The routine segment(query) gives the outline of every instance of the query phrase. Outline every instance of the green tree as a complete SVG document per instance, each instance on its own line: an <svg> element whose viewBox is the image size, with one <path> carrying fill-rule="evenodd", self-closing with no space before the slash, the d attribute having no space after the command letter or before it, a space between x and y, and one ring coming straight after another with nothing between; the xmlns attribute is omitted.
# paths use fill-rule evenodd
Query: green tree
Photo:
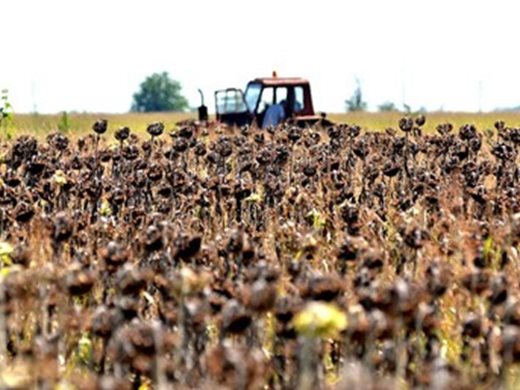
<svg viewBox="0 0 520 390"><path fill-rule="evenodd" d="M181 86L179 82L170 78L166 71L161 73L155 73L149 76L140 84L140 88L133 96L133 102L131 107L131 111L138 112L145 112L184 111L189 108L188 100L181 94Z"/></svg>
<svg viewBox="0 0 520 390"><path fill-rule="evenodd" d="M59 131L63 133L66 133L70 130L71 126L71 122L69 114L65 111L63 111L60 117L60 119L57 125Z"/></svg>
<svg viewBox="0 0 520 390"><path fill-rule="evenodd" d="M367 107L367 103L363 100L362 92L360 82L359 80L356 80L357 86L351 98L346 100L345 102L346 106L346 110L349 112L360 111L365 111Z"/></svg>
<svg viewBox="0 0 520 390"><path fill-rule="evenodd" d="M393 112L398 111L397 107L396 106L393 102L387 101L378 106L379 111L382 112Z"/></svg>
<svg viewBox="0 0 520 390"><path fill-rule="evenodd" d="M6 139L11 139L12 135L9 130L9 126L12 122L13 118L13 113L12 106L9 100L8 93L8 89L2 89L0 92L0 127L3 128L3 132Z"/></svg>

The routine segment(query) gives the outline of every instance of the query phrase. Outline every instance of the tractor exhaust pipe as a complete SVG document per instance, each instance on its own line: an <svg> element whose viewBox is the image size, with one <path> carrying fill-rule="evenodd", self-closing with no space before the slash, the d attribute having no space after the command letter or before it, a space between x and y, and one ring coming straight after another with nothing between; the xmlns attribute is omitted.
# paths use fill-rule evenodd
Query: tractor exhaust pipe
<svg viewBox="0 0 520 390"><path fill-rule="evenodd" d="M201 104L198 108L198 117L199 121L208 121L209 117L208 113L208 109L206 105L204 103L204 95L201 89L198 89L198 91L200 95L201 100Z"/></svg>

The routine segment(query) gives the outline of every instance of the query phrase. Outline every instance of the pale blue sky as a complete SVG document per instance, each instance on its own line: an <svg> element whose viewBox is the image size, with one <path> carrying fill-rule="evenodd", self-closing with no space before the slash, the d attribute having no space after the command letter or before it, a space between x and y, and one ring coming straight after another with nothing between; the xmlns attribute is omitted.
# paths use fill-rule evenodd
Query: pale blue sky
<svg viewBox="0 0 520 390"><path fill-rule="evenodd" d="M198 104L197 88L202 87L209 99L214 89L229 86L243 87L250 78L269 75L274 68L279 75L308 77L311 81L316 109L337 113L344 109L344 100L353 92L356 76L361 80L364 93L371 109L388 99L400 104L404 100L414 108L476 111L479 107L479 83L483 110L520 105L520 71L518 49L520 3L513 1L410 0L380 1L207 0L176 1L156 0L139 1L77 0L0 0L0 88L8 88L15 110L30 113L35 105L39 112L56 112L64 110L107 112L125 112L130 107L132 94L145 76L153 72L165 70L182 83L184 92L194 106Z"/></svg>

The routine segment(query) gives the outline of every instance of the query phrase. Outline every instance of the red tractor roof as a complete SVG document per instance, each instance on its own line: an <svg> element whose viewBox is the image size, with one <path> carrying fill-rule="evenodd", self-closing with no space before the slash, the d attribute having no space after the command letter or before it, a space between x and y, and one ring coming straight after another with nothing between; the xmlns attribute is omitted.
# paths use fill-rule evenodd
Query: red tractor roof
<svg viewBox="0 0 520 390"><path fill-rule="evenodd" d="M264 77L262 78L256 78L251 82L257 82L267 86L293 85L309 84L308 80L298 77Z"/></svg>

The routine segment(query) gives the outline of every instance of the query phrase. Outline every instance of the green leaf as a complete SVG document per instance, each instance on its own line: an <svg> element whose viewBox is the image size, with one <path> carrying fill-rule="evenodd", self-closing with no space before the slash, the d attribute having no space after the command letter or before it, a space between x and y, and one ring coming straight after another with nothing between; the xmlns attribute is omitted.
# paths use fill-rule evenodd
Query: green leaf
<svg viewBox="0 0 520 390"><path fill-rule="evenodd" d="M252 193L251 195L244 199L245 202L252 203L256 203L261 201L262 199L260 195L256 193Z"/></svg>
<svg viewBox="0 0 520 390"><path fill-rule="evenodd" d="M82 364L88 364L92 359L93 353L92 346L92 342L88 334L84 333L78 343L78 358Z"/></svg>
<svg viewBox="0 0 520 390"><path fill-rule="evenodd" d="M293 320L293 324L297 332L311 337L334 338L343 330L347 327L347 319L346 314L333 304L316 301L307 304L303 310L296 314Z"/></svg>
<svg viewBox="0 0 520 390"><path fill-rule="evenodd" d="M2 264L2 266L7 266L12 265L12 261L10 257L11 253L13 252L14 248L10 243L6 242L0 242L0 261Z"/></svg>
<svg viewBox="0 0 520 390"><path fill-rule="evenodd" d="M107 201L109 200L104 199L101 204L99 210L100 215L106 217L112 215L112 210L109 202Z"/></svg>

